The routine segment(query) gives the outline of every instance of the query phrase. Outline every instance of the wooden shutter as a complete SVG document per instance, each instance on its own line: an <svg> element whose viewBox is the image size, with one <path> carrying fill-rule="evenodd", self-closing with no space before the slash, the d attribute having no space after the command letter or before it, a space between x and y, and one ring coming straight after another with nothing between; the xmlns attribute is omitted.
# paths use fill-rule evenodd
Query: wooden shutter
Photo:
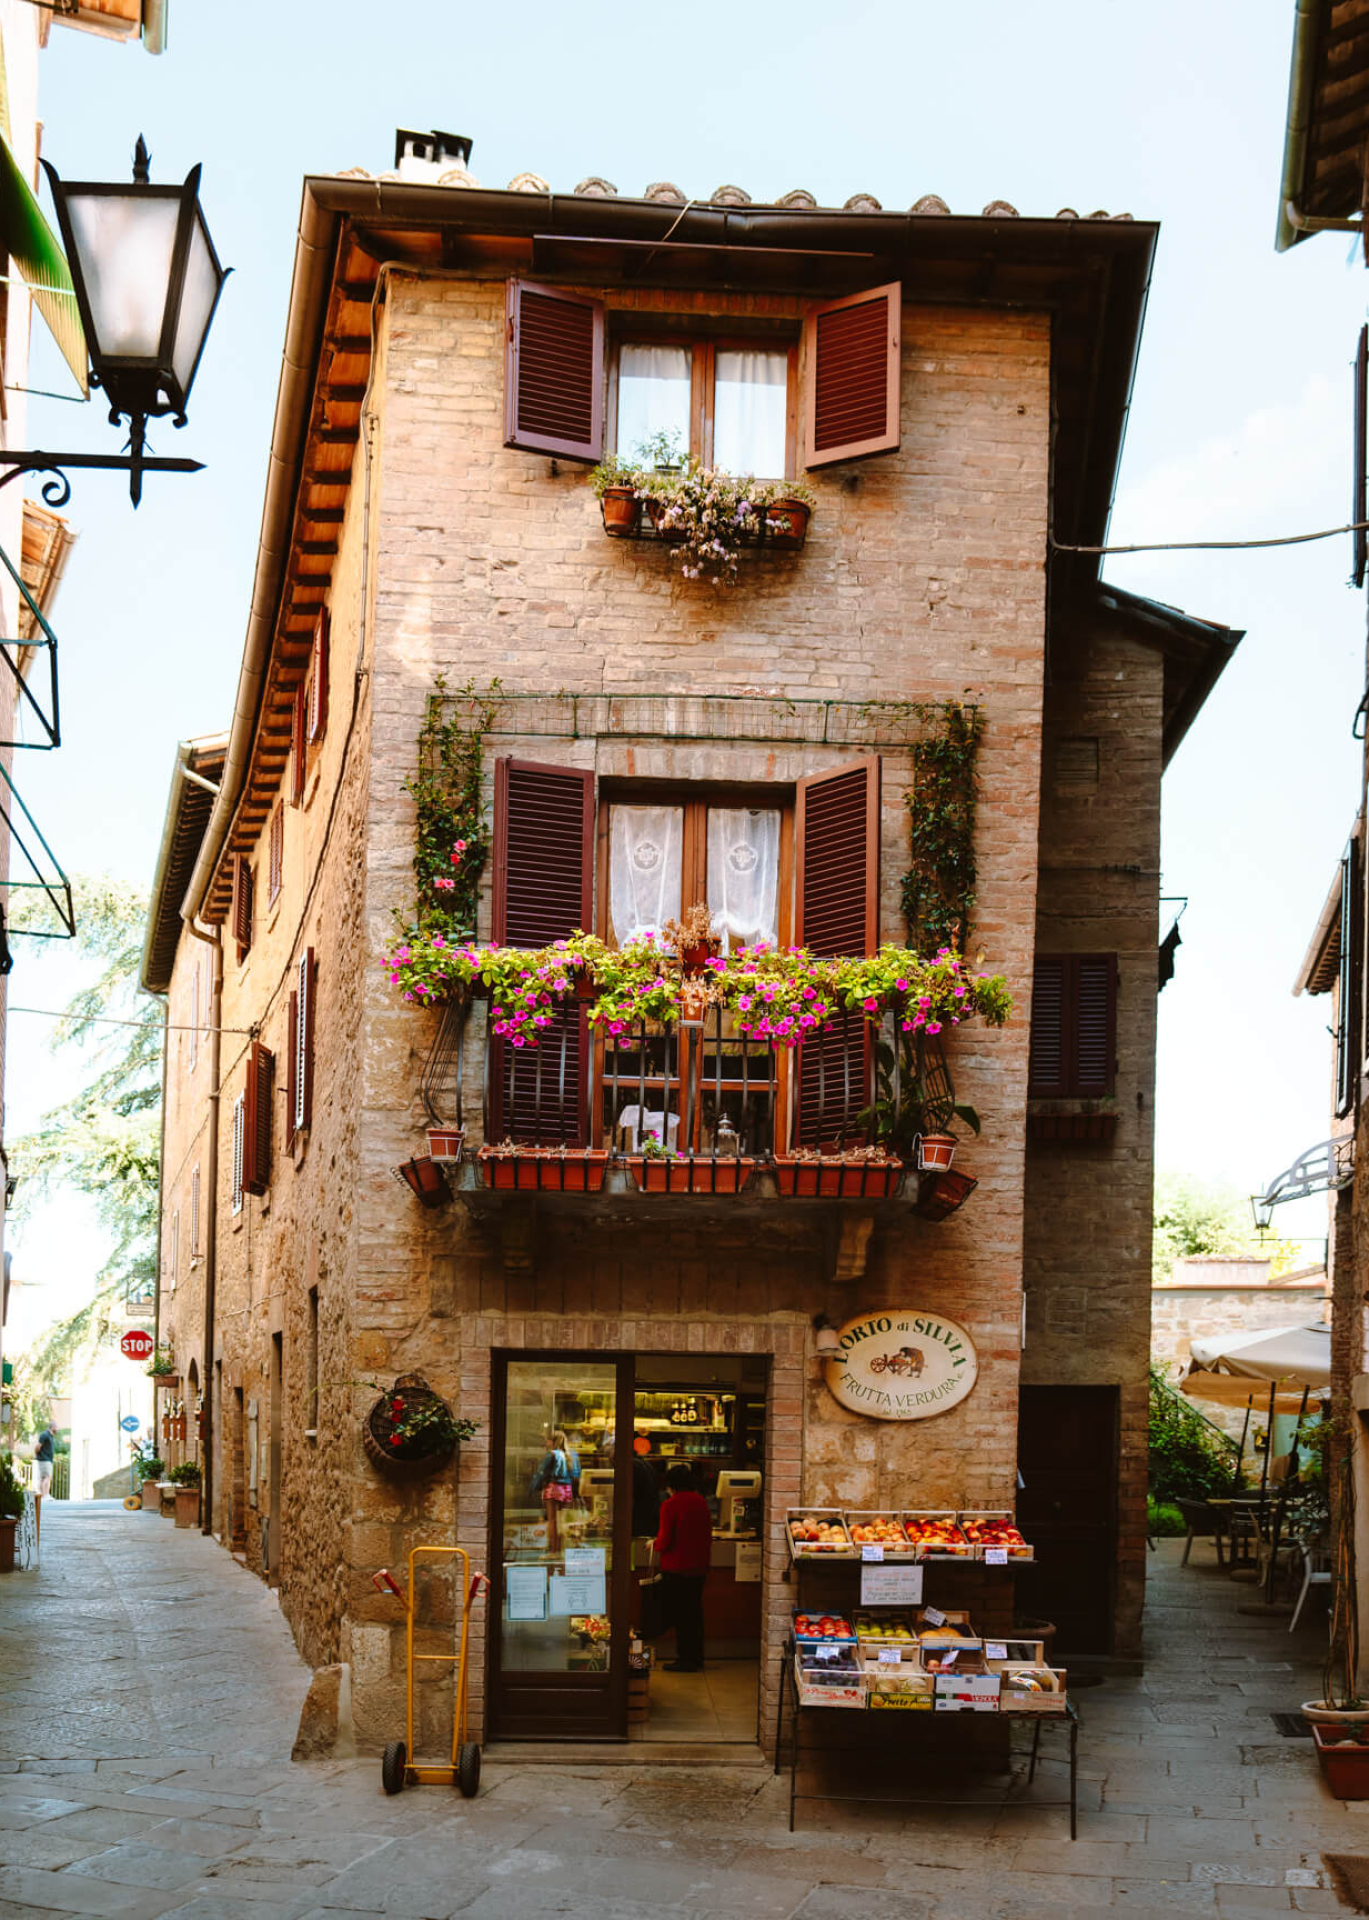
<svg viewBox="0 0 1369 1920"><path fill-rule="evenodd" d="M878 915L881 767L878 755L806 778L798 783L796 815L796 938L819 956L872 954L878 945ZM862 1017L846 1014L798 1049L797 1138L804 1147L856 1142L858 1114L870 1105L870 1028Z"/></svg>
<svg viewBox="0 0 1369 1920"><path fill-rule="evenodd" d="M258 1041L250 1045L247 1060L244 1100L245 1110L245 1130L241 1182L245 1191L257 1195L263 1195L269 1188L274 1070L274 1054Z"/></svg>
<svg viewBox="0 0 1369 1920"><path fill-rule="evenodd" d="M1353 465L1351 522L1358 530L1352 535L1352 583L1357 590L1364 585L1369 537L1364 528L1369 506L1369 323L1361 327L1354 366Z"/></svg>
<svg viewBox="0 0 1369 1920"><path fill-rule="evenodd" d="M253 876L250 864L245 856L239 854L234 856L232 881L231 924L240 962L251 949L253 925Z"/></svg>
<svg viewBox="0 0 1369 1920"><path fill-rule="evenodd" d="M232 1151L231 1212L235 1215L241 1212L243 1203L244 1150L245 1134L245 1097L240 1093L233 1102L232 1117Z"/></svg>
<svg viewBox="0 0 1369 1920"><path fill-rule="evenodd" d="M190 1252L192 1261L196 1260L200 1253L200 1170L197 1164L192 1170L191 1195Z"/></svg>
<svg viewBox="0 0 1369 1920"><path fill-rule="evenodd" d="M293 1146L296 1130L298 1052L299 1006L297 993L293 991L289 994L287 1032L287 1071L286 1136L285 1145L288 1152Z"/></svg>
<svg viewBox="0 0 1369 1920"><path fill-rule="evenodd" d="M1105 1097L1113 1091L1116 1038L1116 955L1041 955L1035 960L1027 1093L1034 1097L1091 1099Z"/></svg>
<svg viewBox="0 0 1369 1920"><path fill-rule="evenodd" d="M298 965L294 1118L295 1132L303 1131L310 1126L312 1114L313 1066L316 996L316 974L314 949L310 947L302 954Z"/></svg>
<svg viewBox="0 0 1369 1920"><path fill-rule="evenodd" d="M1360 919L1363 898L1358 840L1350 840L1341 863L1336 1025L1336 1115L1341 1118L1353 1110L1360 1050L1360 997L1356 989L1355 960L1360 948Z"/></svg>
<svg viewBox="0 0 1369 1920"><path fill-rule="evenodd" d="M272 814L269 838L269 867L268 902L273 905L281 890L283 870L284 802L278 802Z"/></svg>
<svg viewBox="0 0 1369 1920"><path fill-rule="evenodd" d="M539 947L589 927L592 915L592 859L594 824L594 776L590 771L504 759L495 764L493 941L519 947ZM589 1036L584 1009L574 1002L560 1008L535 1048L515 1049L496 1039L491 1042L492 1127L495 1135L537 1144L587 1143Z"/></svg>
<svg viewBox="0 0 1369 1920"><path fill-rule="evenodd" d="M806 465L811 468L897 449L900 443L901 322L902 290L899 281L811 308L805 326Z"/></svg>
<svg viewBox="0 0 1369 1920"><path fill-rule="evenodd" d="M307 705L308 689L307 680L301 680L296 690L292 712L290 797L292 806L299 807L302 803L305 790L306 762Z"/></svg>
<svg viewBox="0 0 1369 1920"><path fill-rule="evenodd" d="M330 618L327 609L320 609L315 626L309 687L308 738L310 744L315 744L323 738L327 723L328 701Z"/></svg>
<svg viewBox="0 0 1369 1920"><path fill-rule="evenodd" d="M602 456L604 411L604 307L601 301L570 291L513 280L508 289L505 377L505 445L593 462Z"/></svg>

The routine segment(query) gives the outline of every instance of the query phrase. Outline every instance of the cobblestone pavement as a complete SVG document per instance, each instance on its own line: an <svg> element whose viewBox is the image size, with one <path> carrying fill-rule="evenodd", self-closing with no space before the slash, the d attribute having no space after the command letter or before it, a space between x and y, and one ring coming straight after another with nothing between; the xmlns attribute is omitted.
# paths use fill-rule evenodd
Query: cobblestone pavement
<svg viewBox="0 0 1369 1920"><path fill-rule="evenodd" d="M1322 1850L1369 1853L1369 1807L1337 1803L1323 1788L1310 1741L1279 1738L1269 1716L1318 1693L1319 1621L1290 1637L1285 1622L1240 1613L1254 1595L1214 1570L1206 1544L1183 1571L1173 1542L1153 1556L1147 1675L1081 1692L1081 1820L1072 1845L1065 1813L994 1804L914 1810L808 1805L791 1837L784 1786L765 1767L545 1766L487 1762L480 1798L468 1803L439 1787L383 1797L375 1759L292 1767L287 1758L308 1679L272 1597L212 1541L111 1504L47 1504L43 1568L0 1581L0 1920L47 1913L214 1920L322 1920L327 1916L520 1920L546 1914L629 1920L755 1915L767 1920L1022 1920L1205 1913L1230 1916L1342 1911L1322 1866ZM1059 1794L1058 1769L1045 1768L1037 1789ZM1003 1780L972 1789L997 1803Z"/></svg>

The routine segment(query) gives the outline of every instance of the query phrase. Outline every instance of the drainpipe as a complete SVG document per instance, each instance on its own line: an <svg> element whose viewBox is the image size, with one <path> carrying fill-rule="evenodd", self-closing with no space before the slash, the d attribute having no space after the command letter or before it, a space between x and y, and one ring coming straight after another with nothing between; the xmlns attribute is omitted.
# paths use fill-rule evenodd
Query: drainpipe
<svg viewBox="0 0 1369 1920"><path fill-rule="evenodd" d="M212 1535L213 1493L213 1446L215 1410L212 1393L214 1354L217 1233L217 1166L219 1141L223 951L220 929L204 929L195 918L185 917L184 924L192 936L210 946L213 954L211 996L209 1131L205 1191L205 1308L200 1389L204 1412L202 1437L201 1532Z"/></svg>
<svg viewBox="0 0 1369 1920"><path fill-rule="evenodd" d="M1296 0L1282 173L1275 243L1276 251L1284 252L1294 245L1301 233L1315 230L1331 222L1312 222L1298 210L1297 201L1302 191L1312 110L1321 0Z"/></svg>

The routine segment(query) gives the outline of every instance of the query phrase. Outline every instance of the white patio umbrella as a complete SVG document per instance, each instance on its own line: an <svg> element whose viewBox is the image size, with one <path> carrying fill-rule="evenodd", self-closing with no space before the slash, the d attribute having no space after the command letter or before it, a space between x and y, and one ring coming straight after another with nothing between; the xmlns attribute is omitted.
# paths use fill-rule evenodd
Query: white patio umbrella
<svg viewBox="0 0 1369 1920"><path fill-rule="evenodd" d="M1292 1327L1254 1332L1238 1331L1191 1341L1193 1371L1215 1372L1253 1381L1276 1382L1285 1387L1308 1387L1313 1394L1329 1388L1331 1363L1330 1328L1320 1323L1303 1323Z"/></svg>

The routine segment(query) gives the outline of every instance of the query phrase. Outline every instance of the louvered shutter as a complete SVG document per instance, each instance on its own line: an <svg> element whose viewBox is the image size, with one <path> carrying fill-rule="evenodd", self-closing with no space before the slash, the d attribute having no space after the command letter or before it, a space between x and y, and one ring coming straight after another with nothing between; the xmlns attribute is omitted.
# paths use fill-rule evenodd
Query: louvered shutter
<svg viewBox="0 0 1369 1920"><path fill-rule="evenodd" d="M1355 959L1360 950L1363 897L1359 841L1352 839L1342 859L1337 999L1336 1062L1337 1084L1336 1113L1341 1118L1354 1107L1357 1065L1360 1057L1360 996L1355 990Z"/></svg>
<svg viewBox="0 0 1369 1920"><path fill-rule="evenodd" d="M1075 1094L1081 1098L1101 1098L1112 1092L1115 1045L1115 996L1116 962L1114 955L1078 956L1076 960Z"/></svg>
<svg viewBox="0 0 1369 1920"><path fill-rule="evenodd" d="M271 904L278 898L282 886L283 865L284 803L278 802L272 815L269 839L269 883L268 899Z"/></svg>
<svg viewBox="0 0 1369 1920"><path fill-rule="evenodd" d="M1069 962L1066 957L1037 956L1034 967L1030 1036L1028 1094L1043 1097L1064 1097L1067 1092L1066 1000L1069 987Z"/></svg>
<svg viewBox="0 0 1369 1920"><path fill-rule="evenodd" d="M245 1191L257 1195L263 1195L269 1187L274 1055L259 1042L252 1042L248 1052L244 1095L245 1125L241 1183Z"/></svg>
<svg viewBox="0 0 1369 1920"><path fill-rule="evenodd" d="M1352 584L1357 589L1363 587L1369 553L1369 537L1363 525L1369 516L1369 323L1361 327L1354 366L1354 381L1352 505L1351 522L1358 530L1352 535Z"/></svg>
<svg viewBox="0 0 1369 1920"><path fill-rule="evenodd" d="M1116 1037L1116 955L1039 955L1035 961L1028 1081L1028 1093L1032 1096L1096 1100L1112 1093L1114 1082Z"/></svg>
<svg viewBox="0 0 1369 1920"><path fill-rule="evenodd" d="M197 1164L192 1171L191 1192L190 1252L192 1261L198 1259L200 1252L200 1170Z"/></svg>
<svg viewBox="0 0 1369 1920"><path fill-rule="evenodd" d="M505 377L505 445L593 462L602 456L604 407L604 303L574 292L514 280L508 287Z"/></svg>
<svg viewBox="0 0 1369 1920"><path fill-rule="evenodd" d="M329 658L330 618L327 609L320 609L316 620L313 645L308 712L308 740L312 745L323 739L327 723Z"/></svg>
<svg viewBox="0 0 1369 1920"><path fill-rule="evenodd" d="M797 941L820 956L873 954L878 943L880 804L880 759L873 757L798 782L796 817L797 872L796 893ZM869 1025L862 1017L845 1013L817 1038L798 1048L798 1143L807 1147L854 1143L859 1132L858 1115L871 1104Z"/></svg>
<svg viewBox="0 0 1369 1920"><path fill-rule="evenodd" d="M285 1145L287 1152L293 1147L296 1131L299 1012L298 994L294 990L289 994L287 1028L287 1063L286 1136Z"/></svg>
<svg viewBox="0 0 1369 1920"><path fill-rule="evenodd" d="M298 807L302 804L305 788L307 741L307 680L301 680L295 693L292 711L290 793L292 807Z"/></svg>
<svg viewBox="0 0 1369 1920"><path fill-rule="evenodd" d="M310 947L302 954L298 965L294 1107L294 1128L297 1133L308 1128L312 1117L313 1067L316 999L316 974L314 949Z"/></svg>
<svg viewBox="0 0 1369 1920"><path fill-rule="evenodd" d="M244 1152L245 1136L245 1097L240 1093L234 1100L232 1112L232 1149L231 1212L235 1215L241 1212L243 1203Z"/></svg>
<svg viewBox="0 0 1369 1920"><path fill-rule="evenodd" d="M244 855L234 855L232 878L231 924L240 962L251 948L253 925L253 878L251 865Z"/></svg>
<svg viewBox="0 0 1369 1920"><path fill-rule="evenodd" d="M495 769L493 938L497 944L538 948L590 926L592 914L592 855L594 824L594 777L591 771L501 759ZM557 1010L550 1025L540 1030L538 1047L517 1049L497 1039L491 1042L492 1125L495 1135L535 1144L587 1143L587 1090L590 1047L585 1009L573 1001Z"/></svg>
<svg viewBox="0 0 1369 1920"><path fill-rule="evenodd" d="M814 307L807 317L805 332L806 465L811 468L897 449L900 443L901 322L902 290L899 281Z"/></svg>

